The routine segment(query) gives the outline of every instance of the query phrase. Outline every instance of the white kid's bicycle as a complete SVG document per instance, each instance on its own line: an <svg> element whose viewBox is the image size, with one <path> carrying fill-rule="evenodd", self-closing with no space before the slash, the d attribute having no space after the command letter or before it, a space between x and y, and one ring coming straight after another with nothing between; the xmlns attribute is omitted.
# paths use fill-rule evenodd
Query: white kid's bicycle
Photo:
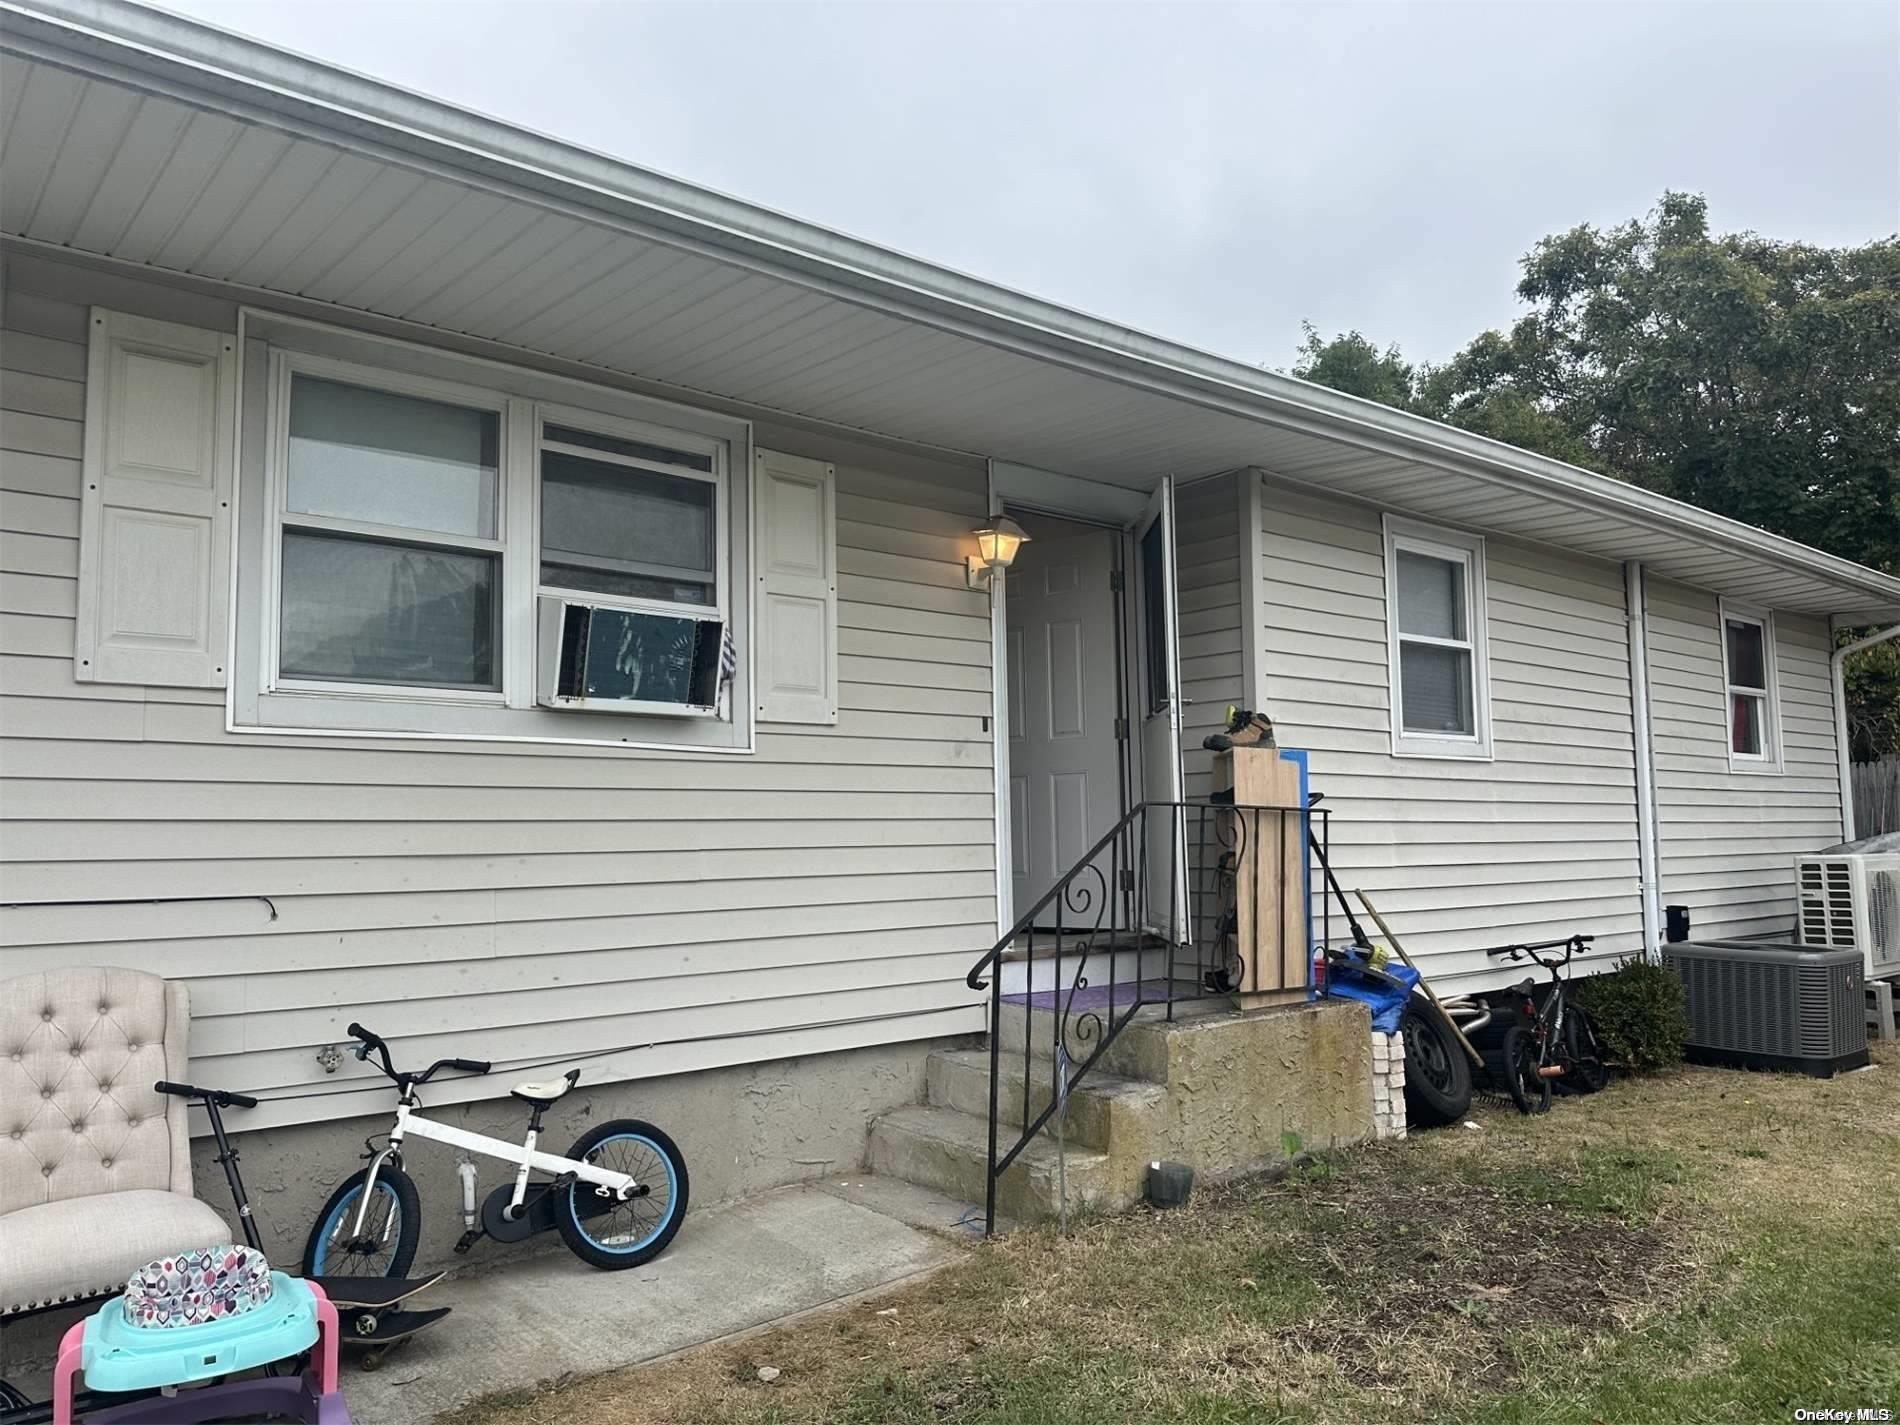
<svg viewBox="0 0 1900 1425"><path fill-rule="evenodd" d="M302 1269L309 1276L405 1277L420 1238L421 1213L418 1189L402 1166L402 1143L411 1135L515 1164L513 1183L496 1187L476 1210L476 1166L461 1163L464 1229L455 1251L465 1253L483 1236L514 1242L553 1228L580 1259L600 1269L624 1269L649 1261L666 1247L680 1227L688 1201L688 1174L682 1155L666 1133L647 1123L631 1119L603 1122L581 1135L565 1158L536 1149L543 1114L575 1085L578 1069L556 1079L516 1084L510 1094L530 1106L526 1139L520 1145L424 1118L417 1090L445 1068L486 1075L492 1066L482 1060L444 1059L417 1073L396 1071L385 1040L353 1022L346 1032L358 1041L357 1058L368 1061L372 1053L398 1091L395 1121L382 1147L368 1143L368 1165L341 1183L321 1210L306 1245Z"/></svg>

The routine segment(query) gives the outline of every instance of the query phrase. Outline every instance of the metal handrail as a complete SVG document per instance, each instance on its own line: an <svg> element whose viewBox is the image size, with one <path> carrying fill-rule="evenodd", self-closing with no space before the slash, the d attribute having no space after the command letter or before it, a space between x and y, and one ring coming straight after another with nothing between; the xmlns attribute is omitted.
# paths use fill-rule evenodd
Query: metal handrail
<svg viewBox="0 0 1900 1425"><path fill-rule="evenodd" d="M1249 988L1225 968L1259 963L1238 944L1240 866L1250 866L1250 906L1258 908L1263 873L1277 877L1280 906L1292 889L1287 882L1288 853L1298 848L1302 900L1312 908L1308 849L1319 845L1306 818L1318 819L1323 835L1329 814L1308 806L1273 806L1205 800L1145 801L1130 808L971 968L965 980L973 990L989 989L990 1064L986 1230L994 1231L998 1180L1061 1109L1070 1094L1141 1009L1164 1002L1171 1018L1175 1002L1222 995ZM999 1153L1000 1079L1004 1006L1000 963L1018 941L1027 941L1023 1012L1021 1133L1015 1143ZM1031 1081L1038 1077L1034 1018L1039 994L1049 1002L1048 1096L1038 1112ZM1259 830L1268 815L1277 818L1280 850L1267 873L1261 868L1268 855L1244 856L1249 825ZM1077 994L1090 988L1087 972L1098 949L1107 953L1107 1004L1076 1013ZM1048 991L1036 991L1036 936L1054 919ZM1165 955L1161 994L1152 994L1142 972L1146 955ZM1165 896L1149 880L1153 857L1165 850L1168 857ZM1117 983L1116 954L1134 950L1134 981ZM1280 940L1278 964L1286 965L1287 920L1283 909L1270 933ZM1198 823L1198 864L1190 864L1189 816ZM1164 843L1150 835L1156 815L1165 821ZM1183 951L1189 952L1192 980L1180 981ZM1065 936L1083 936L1073 953L1065 948ZM1321 912L1330 927L1330 910L1321 896ZM1232 956L1225 951L1229 936L1236 942ZM1266 927L1251 926L1258 942ZM1275 984L1254 989L1294 988Z"/></svg>
<svg viewBox="0 0 1900 1425"><path fill-rule="evenodd" d="M1135 805L1079 859L1077 863L1027 912L973 966L965 980L970 989L979 990L986 988L988 983L978 978L985 969L994 964L1020 936L1031 928L1035 920L1085 867L1089 866L1102 851L1138 817L1142 816L1149 807L1162 804L1144 802Z"/></svg>

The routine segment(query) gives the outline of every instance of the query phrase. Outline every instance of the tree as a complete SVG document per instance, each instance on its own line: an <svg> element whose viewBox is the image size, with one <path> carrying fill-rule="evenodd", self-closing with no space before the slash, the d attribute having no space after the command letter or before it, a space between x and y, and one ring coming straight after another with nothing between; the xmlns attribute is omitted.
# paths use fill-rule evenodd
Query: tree
<svg viewBox="0 0 1900 1425"><path fill-rule="evenodd" d="M1323 343L1309 323L1294 374L1585 466L1888 571L1900 570L1900 237L1833 249L1739 233L1712 237L1702 196L1669 191L1647 217L1604 230L1586 225L1541 240L1523 260L1517 295L1532 309L1507 332L1484 332L1441 367L1407 365L1396 346L1380 351L1356 331ZM1900 752L1897 675L1871 666L1854 678L1856 745L1863 749Z"/></svg>
<svg viewBox="0 0 1900 1425"><path fill-rule="evenodd" d="M1900 755L1900 648L1891 642L1865 650L1848 661L1844 671L1850 754L1856 762ZM1845 643L1866 630L1844 630L1836 641Z"/></svg>
<svg viewBox="0 0 1900 1425"><path fill-rule="evenodd" d="M1305 380L1401 409L1414 410L1415 368L1403 361L1396 344L1380 351L1356 330L1324 342L1311 322L1301 323L1305 338L1293 374Z"/></svg>

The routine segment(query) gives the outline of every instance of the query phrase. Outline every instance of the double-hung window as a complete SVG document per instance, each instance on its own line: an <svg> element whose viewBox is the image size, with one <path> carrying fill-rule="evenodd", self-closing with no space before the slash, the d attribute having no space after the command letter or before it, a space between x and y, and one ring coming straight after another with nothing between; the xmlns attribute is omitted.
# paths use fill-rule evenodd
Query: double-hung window
<svg viewBox="0 0 1900 1425"><path fill-rule="evenodd" d="M1777 706L1775 690L1772 622L1769 615L1744 612L1724 605L1719 608L1722 626L1726 716L1731 766L1739 770L1775 770L1780 764Z"/></svg>
<svg viewBox="0 0 1900 1425"><path fill-rule="evenodd" d="M539 436L538 574L542 639L568 643L561 692L579 706L613 705L653 713L689 712L717 701L728 649L722 530L724 473L711 452L656 443L663 436L632 437L576 413L542 409ZM562 601L581 601L588 610L581 622L561 612Z"/></svg>
<svg viewBox="0 0 1900 1425"><path fill-rule="evenodd" d="M1482 538L1416 524L1388 517L1385 523L1385 558L1392 743L1394 754L1483 758L1491 755Z"/></svg>
<svg viewBox="0 0 1900 1425"><path fill-rule="evenodd" d="M382 685L501 696L502 515L499 496L503 404L435 398L386 382L374 385L293 369L286 374L276 673L281 688Z"/></svg>
<svg viewBox="0 0 1900 1425"><path fill-rule="evenodd" d="M262 314L247 313L240 412L237 649L233 726L307 731L589 742L624 746L749 751L757 703L750 691L749 604L749 502L750 429L745 422L554 376Z"/></svg>

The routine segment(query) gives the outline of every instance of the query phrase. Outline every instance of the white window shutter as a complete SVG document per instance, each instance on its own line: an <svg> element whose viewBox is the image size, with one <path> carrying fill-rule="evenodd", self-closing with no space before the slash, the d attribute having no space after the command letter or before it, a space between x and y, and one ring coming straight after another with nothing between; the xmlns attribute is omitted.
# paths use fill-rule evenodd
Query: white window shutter
<svg viewBox="0 0 1900 1425"><path fill-rule="evenodd" d="M756 564L759 589L756 654L759 717L761 721L832 724L837 722L837 589L834 468L820 461L759 449L755 453Z"/></svg>
<svg viewBox="0 0 1900 1425"><path fill-rule="evenodd" d="M235 335L92 308L90 318L74 676L82 681L200 687L225 686L236 379Z"/></svg>

